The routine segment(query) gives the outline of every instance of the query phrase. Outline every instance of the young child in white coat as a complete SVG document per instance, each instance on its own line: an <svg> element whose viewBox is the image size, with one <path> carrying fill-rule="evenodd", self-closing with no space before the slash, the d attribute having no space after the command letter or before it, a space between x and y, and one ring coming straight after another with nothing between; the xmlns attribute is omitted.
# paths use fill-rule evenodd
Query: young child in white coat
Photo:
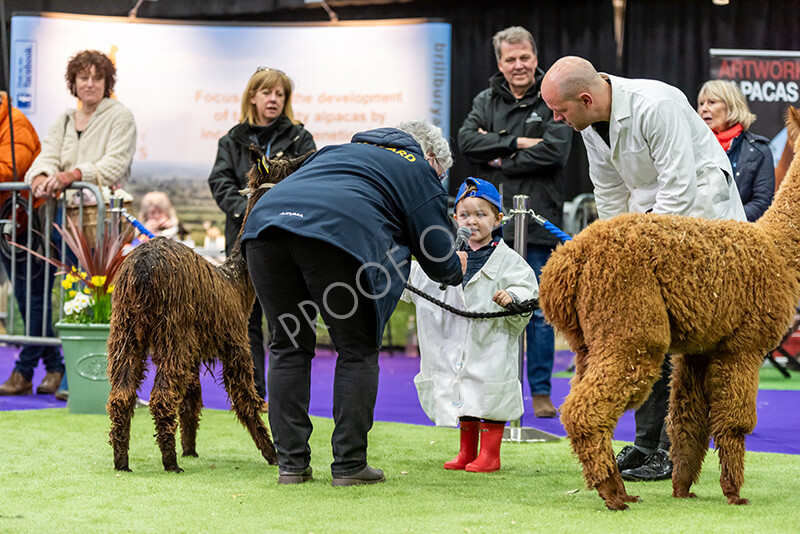
<svg viewBox="0 0 800 534"><path fill-rule="evenodd" d="M451 313L406 290L402 299L415 303L420 354L420 372L414 379L423 410L439 426L460 426L460 450L456 458L444 464L444 468L474 472L492 472L500 469L500 447L506 422L520 417L523 412L522 388L519 379L519 337L530 318L526 314L490 319L469 319ZM412 263L409 282L413 286L457 308L473 312L498 312L513 302L518 303L538 296L538 285L533 271L524 259L495 234L502 220L502 202L500 194L490 182L476 178L468 178L458 191L454 216L459 226L470 227L472 234L465 248L468 256L466 273L461 286L441 289L439 284L428 278L416 263Z"/></svg>

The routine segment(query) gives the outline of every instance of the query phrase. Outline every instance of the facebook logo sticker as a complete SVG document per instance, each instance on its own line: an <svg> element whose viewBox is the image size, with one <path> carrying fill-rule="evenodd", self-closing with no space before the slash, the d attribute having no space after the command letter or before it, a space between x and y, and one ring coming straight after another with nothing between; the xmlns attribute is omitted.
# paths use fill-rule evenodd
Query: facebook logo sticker
<svg viewBox="0 0 800 534"><path fill-rule="evenodd" d="M14 83L15 103L16 107L24 112L31 113L34 111L34 103L33 99L34 87L34 81L35 43L32 41L18 41L14 43L16 53L14 55L16 60L13 66L12 83Z"/></svg>

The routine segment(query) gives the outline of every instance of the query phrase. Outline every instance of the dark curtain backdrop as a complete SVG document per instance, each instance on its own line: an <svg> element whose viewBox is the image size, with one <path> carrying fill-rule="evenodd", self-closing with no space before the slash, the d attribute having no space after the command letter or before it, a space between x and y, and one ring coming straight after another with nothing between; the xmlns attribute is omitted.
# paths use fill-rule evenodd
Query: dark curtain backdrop
<svg viewBox="0 0 800 534"><path fill-rule="evenodd" d="M723 48L779 50L800 50L800 0L731 0L728 6L716 6L709 0L686 1L670 0L627 0L623 55L623 76L659 79L685 91L691 103L695 104L697 91L709 75L709 48Z"/></svg>

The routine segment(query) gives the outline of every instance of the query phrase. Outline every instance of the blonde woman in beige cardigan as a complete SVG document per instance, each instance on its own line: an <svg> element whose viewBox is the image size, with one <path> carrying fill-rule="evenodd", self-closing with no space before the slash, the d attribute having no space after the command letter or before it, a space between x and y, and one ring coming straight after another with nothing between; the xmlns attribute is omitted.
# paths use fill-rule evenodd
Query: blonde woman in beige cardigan
<svg viewBox="0 0 800 534"><path fill-rule="evenodd" d="M116 70L110 59L99 51L85 50L78 53L69 60L65 77L69 91L81 102L77 110L69 109L53 123L42 143L42 150L26 174L26 181L30 183L35 197L58 197L63 190L75 181L89 182L100 186L106 198L128 180L136 141L136 127L132 113L116 100L110 98L116 79ZM122 196L130 196L123 192Z"/></svg>

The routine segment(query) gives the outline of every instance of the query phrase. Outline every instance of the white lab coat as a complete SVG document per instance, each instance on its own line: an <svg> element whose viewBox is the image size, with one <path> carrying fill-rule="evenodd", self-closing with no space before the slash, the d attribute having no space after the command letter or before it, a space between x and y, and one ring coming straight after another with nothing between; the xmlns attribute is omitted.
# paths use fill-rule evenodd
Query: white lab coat
<svg viewBox="0 0 800 534"><path fill-rule="evenodd" d="M701 119L682 92L671 86L655 80L629 79L603 74L611 80L612 96L609 132L610 148L591 125L581 132L586 147L599 217L605 219L623 213L652 211L656 213L703 217L711 219L747 220L727 156L708 125Z"/></svg>
<svg viewBox="0 0 800 534"><path fill-rule="evenodd" d="M522 387L519 378L519 337L531 317L520 315L491 319L469 319L453 314L406 290L402 297L406 302L415 302L420 356L420 371L414 380L422 409L437 426L457 426L461 415L502 421L518 419L523 413ZM416 262L412 263L409 284L459 309L476 312L498 312L504 309L491 300L495 292L502 289L511 292L522 301L538 297L538 286L533 270L518 253L500 241L485 265L465 286L448 286L445 291L439 290L439 284L427 277Z"/></svg>

